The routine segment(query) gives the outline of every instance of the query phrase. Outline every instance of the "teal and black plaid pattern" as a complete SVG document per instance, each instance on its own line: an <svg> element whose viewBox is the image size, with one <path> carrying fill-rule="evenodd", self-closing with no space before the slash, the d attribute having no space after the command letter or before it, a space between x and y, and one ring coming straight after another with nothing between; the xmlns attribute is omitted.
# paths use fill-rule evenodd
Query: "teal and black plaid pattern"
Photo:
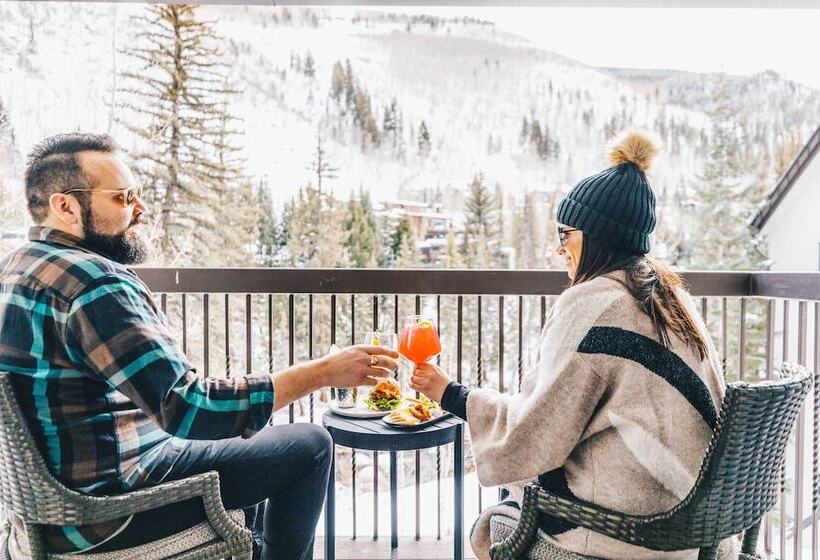
<svg viewBox="0 0 820 560"><path fill-rule="evenodd" d="M51 472L67 487L94 495L114 494L160 483L189 439L219 439L239 436L248 437L266 425L272 414L274 395L272 377L264 374L229 379L198 376L167 328L165 318L147 287L131 270L84 247L82 240L67 233L44 227L32 227L28 242L0 262L0 371L11 372L20 403ZM86 550L108 538L128 521L124 519L94 526L49 528L49 545L56 551Z"/></svg>

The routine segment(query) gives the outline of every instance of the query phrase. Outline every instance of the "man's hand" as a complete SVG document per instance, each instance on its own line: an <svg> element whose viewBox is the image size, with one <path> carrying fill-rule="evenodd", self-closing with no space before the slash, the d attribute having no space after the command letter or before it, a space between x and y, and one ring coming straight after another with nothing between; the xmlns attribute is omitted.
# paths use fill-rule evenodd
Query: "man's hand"
<svg viewBox="0 0 820 560"><path fill-rule="evenodd" d="M325 372L325 385L336 387L351 387L367 385L375 385L378 381L372 377L384 377L397 369L399 356L396 351L380 346L358 345L345 348L333 354L328 355L321 359L323 368Z"/></svg>
<svg viewBox="0 0 820 560"><path fill-rule="evenodd" d="M423 363L416 366L411 377L409 384L410 388L422 393L432 400L440 403L444 392L452 379L440 368L432 364L427 363Z"/></svg>
<svg viewBox="0 0 820 560"><path fill-rule="evenodd" d="M387 348L376 346L357 345L349 347L322 358L295 365L273 376L274 388L274 407L275 411L312 392L326 386L345 387L368 385L375 385L377 381L372 376L384 377L397 368L398 353Z"/></svg>

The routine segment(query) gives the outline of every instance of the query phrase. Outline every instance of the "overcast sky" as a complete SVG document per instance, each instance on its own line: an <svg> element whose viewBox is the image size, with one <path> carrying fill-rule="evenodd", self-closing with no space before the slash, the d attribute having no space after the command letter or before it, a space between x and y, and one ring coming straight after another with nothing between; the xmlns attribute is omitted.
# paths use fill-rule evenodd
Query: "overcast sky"
<svg viewBox="0 0 820 560"><path fill-rule="evenodd" d="M696 71L724 71L729 73L750 74L770 68L792 79L820 89L820 9L808 10L785 9L574 8L433 8L388 9L446 16L467 15L495 22L499 27L526 37L551 50L591 65L648 68L671 68Z"/></svg>

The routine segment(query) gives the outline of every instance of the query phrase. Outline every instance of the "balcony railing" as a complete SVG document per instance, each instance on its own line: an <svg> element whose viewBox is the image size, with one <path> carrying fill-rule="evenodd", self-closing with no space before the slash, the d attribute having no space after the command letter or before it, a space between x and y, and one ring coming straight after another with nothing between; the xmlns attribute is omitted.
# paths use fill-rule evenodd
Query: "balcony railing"
<svg viewBox="0 0 820 560"><path fill-rule="evenodd" d="M535 359L536 342L551 304L567 284L566 274L559 271L282 269L236 269L142 268L137 271L158 296L171 326L193 363L207 375L232 376L253 372L273 372L294 363L326 354L330 344L361 343L367 330L397 331L403 316L422 311L437 318L444 348L438 362L461 382L515 392L523 375ZM788 359L820 371L820 273L693 272L684 275L722 357L727 382L769 378L779 362ZM816 386L799 418L787 457L780 502L767 517L760 545L782 559L817 558L820 551L817 508L820 483L820 420ZM405 453L399 471L401 495L400 533L416 552L401 557L447 558L451 549L452 521L449 447ZM385 536L387 504L387 460L379 461L379 454L337 448L337 534L351 539L351 546L338 546L339 558L389 558L388 547L372 543ZM474 516L498 498L496 489L480 488L473 472L467 443L464 516L468 529ZM320 422L329 394L322 390L287 408L275 422Z"/></svg>

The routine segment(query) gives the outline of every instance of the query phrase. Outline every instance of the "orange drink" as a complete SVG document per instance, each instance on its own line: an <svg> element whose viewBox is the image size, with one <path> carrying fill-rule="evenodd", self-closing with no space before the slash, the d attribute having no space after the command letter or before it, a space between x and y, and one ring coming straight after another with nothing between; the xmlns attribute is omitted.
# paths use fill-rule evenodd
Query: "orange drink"
<svg viewBox="0 0 820 560"><path fill-rule="evenodd" d="M441 345L437 330L433 321L417 315L412 315L407 317L404 328L402 330L398 351L408 359L416 364L424 363L441 352Z"/></svg>

